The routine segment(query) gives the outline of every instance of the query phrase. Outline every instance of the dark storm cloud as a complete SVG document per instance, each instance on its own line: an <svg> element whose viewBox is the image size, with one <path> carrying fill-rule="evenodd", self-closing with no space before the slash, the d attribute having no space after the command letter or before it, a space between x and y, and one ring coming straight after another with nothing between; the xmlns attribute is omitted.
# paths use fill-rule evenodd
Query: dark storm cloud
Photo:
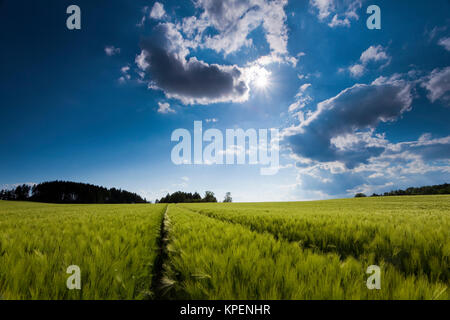
<svg viewBox="0 0 450 320"><path fill-rule="evenodd" d="M365 85L358 84L343 91L335 97L318 104L317 110L297 127L288 129L287 140L295 155L321 162L329 162L340 161L351 169L362 163L366 163L369 158L378 156L386 149L382 139L373 136L370 130L375 129L380 122L393 121L410 108L411 102L410 86L402 81Z"/></svg>
<svg viewBox="0 0 450 320"><path fill-rule="evenodd" d="M152 85L157 87L165 92L167 96L179 99L184 103L188 104L197 103L204 104L229 101L240 102L247 100L248 88L244 80L241 70L235 66L222 66L214 64L208 64L195 58L186 59L185 56L189 53L181 37L172 29L166 24L160 24L154 30L155 36L141 42L141 61L137 63L146 73L145 78Z"/></svg>

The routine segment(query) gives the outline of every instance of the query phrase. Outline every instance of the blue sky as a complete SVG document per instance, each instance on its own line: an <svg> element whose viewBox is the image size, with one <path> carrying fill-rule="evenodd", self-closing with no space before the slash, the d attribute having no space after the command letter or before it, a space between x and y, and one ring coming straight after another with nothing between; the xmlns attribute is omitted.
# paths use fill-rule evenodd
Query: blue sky
<svg viewBox="0 0 450 320"><path fill-rule="evenodd" d="M393 189L450 182L450 25L448 0L416 1L314 0L307 1L267 0L223 1L207 0L185 1L22 1L2 0L0 4L1 51L0 185L8 187L21 183L37 183L56 179L85 182L135 191L151 200L177 190L205 192L212 189L220 200L228 190L236 201L276 201L322 199L352 196L355 192L378 193ZM175 143L169 139L176 128L192 130L194 121L203 121L204 129L254 129L277 128L282 134L280 145L280 171L274 176L262 176L256 165L173 165L170 156ZM68 30L66 8L74 3L81 8L81 30ZM381 30L368 30L366 7L374 4L381 8Z"/></svg>

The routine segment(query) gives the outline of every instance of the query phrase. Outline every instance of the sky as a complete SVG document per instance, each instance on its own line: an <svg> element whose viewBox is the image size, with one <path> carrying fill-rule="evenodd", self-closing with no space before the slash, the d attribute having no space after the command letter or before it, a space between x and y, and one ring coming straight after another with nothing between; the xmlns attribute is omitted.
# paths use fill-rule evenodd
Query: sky
<svg viewBox="0 0 450 320"><path fill-rule="evenodd" d="M134 191L152 201L176 190L202 193L211 189L221 201L226 192L231 192L234 201L298 201L350 197L359 191L369 194L416 186L449 183L450 176L450 1L280 0L185 0L181 1L47 0L32 1L0 0L0 151L0 187L56 180L70 180ZM227 129L279 129L280 168L276 175L260 175L260 165L174 164L170 154L177 143L170 140L173 130L183 128L193 133L195 121L202 121L204 130L214 128L225 133ZM76 4L81 10L81 29L68 30L66 8ZM380 7L381 29L369 29L367 8L372 4Z"/></svg>

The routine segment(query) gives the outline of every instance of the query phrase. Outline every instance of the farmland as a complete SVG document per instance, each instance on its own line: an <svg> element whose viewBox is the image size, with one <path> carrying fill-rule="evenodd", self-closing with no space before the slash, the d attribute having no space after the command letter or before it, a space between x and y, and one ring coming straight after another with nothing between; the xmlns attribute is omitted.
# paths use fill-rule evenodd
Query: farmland
<svg viewBox="0 0 450 320"><path fill-rule="evenodd" d="M450 233L450 196L418 196L336 200L298 203L138 205L59 205L13 202L0 202L0 295L6 299L449 299ZM68 290L66 286L68 265L79 265L82 273L82 290ZM366 268L371 265L378 265L381 269L381 290L368 290Z"/></svg>
<svg viewBox="0 0 450 320"><path fill-rule="evenodd" d="M237 206L223 204L197 205L184 205L190 209L220 220L241 224L257 232L268 232L277 238L292 242L299 242L303 247L313 249L320 252L334 252L343 257L351 256L367 260L370 264L384 259L406 274L426 274L432 280L448 280L450 276L450 198L438 196L419 196L417 197L402 197L324 201L318 202L276 204L245 204Z"/></svg>
<svg viewBox="0 0 450 320"><path fill-rule="evenodd" d="M153 296L150 287L153 271L153 265L158 252L157 241L160 231L161 221L165 206L130 205L57 205L30 203L0 202L0 295L5 299L139 299ZM68 275L65 269L71 265L78 265L81 270L82 290L68 290L65 285Z"/></svg>

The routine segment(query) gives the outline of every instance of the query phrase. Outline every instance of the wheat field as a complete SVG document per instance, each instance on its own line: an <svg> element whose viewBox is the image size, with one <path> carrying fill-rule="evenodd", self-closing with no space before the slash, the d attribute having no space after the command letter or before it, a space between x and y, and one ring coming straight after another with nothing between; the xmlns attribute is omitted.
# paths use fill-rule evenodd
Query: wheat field
<svg viewBox="0 0 450 320"><path fill-rule="evenodd" d="M287 299L344 299L348 300L399 299L449 299L450 235L450 196L417 196L413 197L388 197L307 202L275 203L102 205L61 205L0 201L0 296L4 299ZM66 287L67 269L71 265L78 265L81 271L81 290L70 290ZM369 290L366 283L368 277L367 268L372 265L379 265L381 274L381 290Z"/></svg>

